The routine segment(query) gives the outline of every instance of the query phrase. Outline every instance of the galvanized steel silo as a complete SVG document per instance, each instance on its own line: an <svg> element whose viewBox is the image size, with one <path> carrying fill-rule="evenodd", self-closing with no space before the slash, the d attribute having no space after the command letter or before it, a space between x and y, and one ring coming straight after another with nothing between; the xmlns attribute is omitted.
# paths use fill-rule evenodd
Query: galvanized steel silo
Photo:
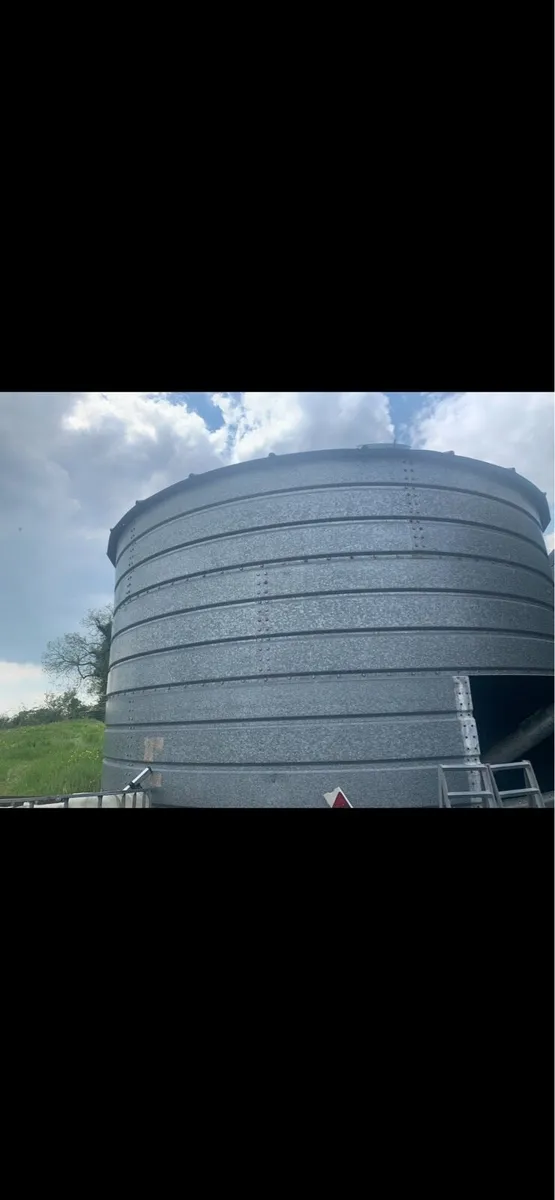
<svg viewBox="0 0 555 1200"><path fill-rule="evenodd" d="M553 673L553 582L542 533L550 518L545 495L514 471L454 455L381 445L359 449L274 456L194 476L136 504L111 533L108 552L116 568L115 611L108 691L103 788L120 788L145 761L153 764L160 803L203 806L324 806L323 793L341 785L355 805L418 806L437 803L437 762L473 760L478 750L467 676Z"/></svg>

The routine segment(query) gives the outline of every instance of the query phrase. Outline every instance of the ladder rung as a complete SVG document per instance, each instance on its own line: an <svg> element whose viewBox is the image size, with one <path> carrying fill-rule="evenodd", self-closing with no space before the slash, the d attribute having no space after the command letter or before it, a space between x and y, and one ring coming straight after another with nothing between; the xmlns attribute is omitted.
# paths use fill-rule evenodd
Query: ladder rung
<svg viewBox="0 0 555 1200"><path fill-rule="evenodd" d="M527 788L499 791L499 796L502 798L509 796L518 796L528 794L540 795L538 788L532 787L527 787Z"/></svg>
<svg viewBox="0 0 555 1200"><path fill-rule="evenodd" d="M491 771L506 770L512 770L519 769L523 770L530 767L531 764L527 761L523 761L519 762L505 763L497 764L499 763L489 764Z"/></svg>
<svg viewBox="0 0 555 1200"><path fill-rule="evenodd" d="M447 764L441 766L440 769L444 771L450 770L461 771L479 771L483 772L489 770L489 765L487 764L474 763L470 762L463 763Z"/></svg>
<svg viewBox="0 0 555 1200"><path fill-rule="evenodd" d="M454 810L479 809L491 806L491 802L479 798L474 802L469 800L451 803L448 807Z"/></svg>
<svg viewBox="0 0 555 1200"><path fill-rule="evenodd" d="M449 799L453 798L468 797L488 797L493 798L493 794L491 790L483 791L477 791L472 792L468 791L452 791L447 793Z"/></svg>

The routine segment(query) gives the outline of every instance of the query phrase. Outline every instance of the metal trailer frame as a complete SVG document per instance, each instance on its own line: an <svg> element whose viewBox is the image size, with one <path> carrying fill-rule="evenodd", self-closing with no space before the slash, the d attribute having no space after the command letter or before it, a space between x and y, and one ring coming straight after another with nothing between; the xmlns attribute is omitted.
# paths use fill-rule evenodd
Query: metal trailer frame
<svg viewBox="0 0 555 1200"><path fill-rule="evenodd" d="M151 772L151 768L147 766L140 771L120 793L96 791L74 793L62 795L48 795L29 797L0 797L0 808L105 808L151 808L150 787L140 785ZM116 804L104 804L105 800L116 801ZM82 803L88 800L92 803Z"/></svg>

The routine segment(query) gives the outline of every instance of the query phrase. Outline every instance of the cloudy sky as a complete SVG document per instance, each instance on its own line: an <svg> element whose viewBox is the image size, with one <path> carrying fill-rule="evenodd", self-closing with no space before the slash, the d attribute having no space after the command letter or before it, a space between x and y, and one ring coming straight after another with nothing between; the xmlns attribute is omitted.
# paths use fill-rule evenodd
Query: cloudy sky
<svg viewBox="0 0 555 1200"><path fill-rule="evenodd" d="M448 450L515 468L546 492L553 509L554 403L553 393L248 392L244 393L22 393L0 393L0 529L4 574L0 597L0 712L14 711L22 704L36 704L52 685L42 674L40 663L47 641L76 628L87 610L112 600L114 571L106 555L109 530L134 502L190 474L268 454L396 440L435 450ZM553 522L545 538L553 546Z"/></svg>

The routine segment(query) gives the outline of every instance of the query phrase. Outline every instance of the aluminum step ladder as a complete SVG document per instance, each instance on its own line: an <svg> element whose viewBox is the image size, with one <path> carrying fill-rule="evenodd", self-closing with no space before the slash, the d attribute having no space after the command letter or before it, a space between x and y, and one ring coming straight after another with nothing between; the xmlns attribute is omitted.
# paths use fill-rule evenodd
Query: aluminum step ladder
<svg viewBox="0 0 555 1200"><path fill-rule="evenodd" d="M439 783L439 808L495 808L500 806L497 801L495 779L491 776L489 765L478 762L474 763L465 763L440 765L438 769ZM474 771L480 775L481 788L477 790L449 791L446 771ZM453 805L452 800L458 801Z"/></svg>
<svg viewBox="0 0 555 1200"><path fill-rule="evenodd" d="M440 765L438 769L439 783L439 808L500 808L525 807L546 808L532 765L528 760L504 764L465 763ZM479 773L482 788L474 790L449 791L446 772L452 770L459 771L475 771ZM523 771L526 783L525 787L500 790L495 779L495 771L513 771L517 769Z"/></svg>
<svg viewBox="0 0 555 1200"><path fill-rule="evenodd" d="M521 807L546 808L531 762L526 760L522 761L505 764L489 764L491 777L493 781L499 808ZM526 787L506 790L499 790L495 778L495 772L502 771L513 771L518 769L524 772Z"/></svg>

